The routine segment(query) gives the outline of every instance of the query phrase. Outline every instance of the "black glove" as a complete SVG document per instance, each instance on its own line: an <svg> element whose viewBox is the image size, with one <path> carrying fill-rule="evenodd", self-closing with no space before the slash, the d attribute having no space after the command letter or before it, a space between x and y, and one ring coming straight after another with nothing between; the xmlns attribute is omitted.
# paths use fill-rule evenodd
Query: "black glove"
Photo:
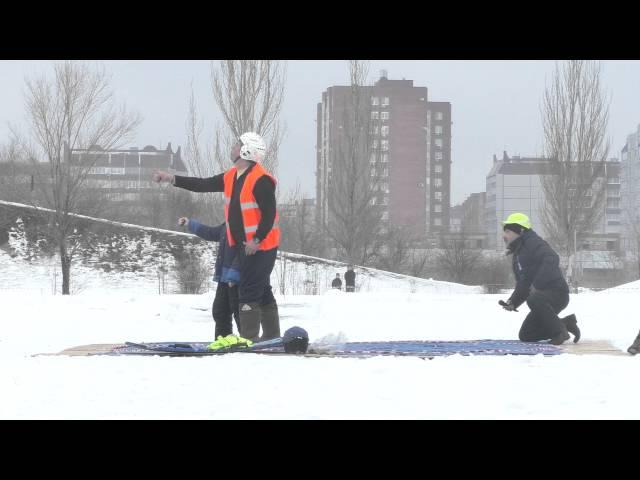
<svg viewBox="0 0 640 480"><path fill-rule="evenodd" d="M509 311L513 311L517 312L518 311L511 302L511 300L509 300L506 302L499 300L499 305L501 305L505 310Z"/></svg>

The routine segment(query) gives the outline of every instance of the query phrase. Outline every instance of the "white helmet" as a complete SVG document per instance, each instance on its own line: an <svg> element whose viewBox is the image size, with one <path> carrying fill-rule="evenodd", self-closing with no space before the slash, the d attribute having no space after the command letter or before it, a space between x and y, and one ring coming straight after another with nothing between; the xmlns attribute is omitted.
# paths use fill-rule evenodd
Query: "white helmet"
<svg viewBox="0 0 640 480"><path fill-rule="evenodd" d="M266 152L266 144L263 138L258 134L254 132L246 132L240 136L241 147L240 150L240 157L248 161L259 162L264 159Z"/></svg>

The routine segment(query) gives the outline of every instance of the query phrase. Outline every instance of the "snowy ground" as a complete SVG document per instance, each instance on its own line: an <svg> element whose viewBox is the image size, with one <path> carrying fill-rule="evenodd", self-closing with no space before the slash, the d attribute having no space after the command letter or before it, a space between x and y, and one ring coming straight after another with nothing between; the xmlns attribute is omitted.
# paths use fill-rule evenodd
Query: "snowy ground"
<svg viewBox="0 0 640 480"><path fill-rule="evenodd" d="M5 419L176 419L227 418L324 419L480 419L543 418L556 419L599 418L640 419L639 382L640 357L615 356L499 357L450 357L431 360L382 357L367 359L277 357L240 354L201 358L133 357L82 357L30 356L40 352L54 352L81 344L132 341L192 341L212 338L213 326L210 314L212 293L198 296L141 294L132 288L127 290L87 291L75 296L62 297L34 291L0 290L0 418ZM331 292L317 296L279 296L282 330L296 324L308 329L312 342L326 335L342 332L350 340L515 338L527 307L516 313L504 312L497 304L498 296L468 293L449 294L384 291L376 294ZM608 339L624 351L640 329L640 322L633 314L636 298L625 293L605 292L574 295L566 312L577 312L585 339Z"/></svg>

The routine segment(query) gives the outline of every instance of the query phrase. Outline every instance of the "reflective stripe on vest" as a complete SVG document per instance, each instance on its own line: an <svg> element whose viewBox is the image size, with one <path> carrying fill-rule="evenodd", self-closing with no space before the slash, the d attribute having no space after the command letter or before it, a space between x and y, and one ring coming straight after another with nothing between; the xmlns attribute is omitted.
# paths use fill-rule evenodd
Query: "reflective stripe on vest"
<svg viewBox="0 0 640 480"><path fill-rule="evenodd" d="M247 174L240 195L240 204L246 240L249 241L254 237L261 219L261 212L254 196L253 191L255 184L261 177L265 175L272 179L275 185L276 179L270 174L260 165L256 164ZM236 167L232 167L224 175L225 216L227 228L227 235L228 243L232 246L236 244L232 237L229 225L229 208L237 171ZM280 233L279 224L279 215L276 209L274 225L267 235L260 243L259 250L269 250L279 246Z"/></svg>

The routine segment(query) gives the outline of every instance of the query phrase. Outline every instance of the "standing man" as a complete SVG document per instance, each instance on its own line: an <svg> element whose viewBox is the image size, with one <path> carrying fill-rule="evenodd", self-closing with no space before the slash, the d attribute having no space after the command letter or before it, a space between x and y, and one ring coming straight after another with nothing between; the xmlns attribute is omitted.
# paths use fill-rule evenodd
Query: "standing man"
<svg viewBox="0 0 640 480"><path fill-rule="evenodd" d="M533 231L528 217L521 213L513 213L503 223L503 239L508 249L507 254L513 255L512 266L516 281L515 289L508 301L499 303L508 311L513 311L526 301L530 310L521 327L518 338L524 342L535 342L549 339L551 344L560 345L570 338L569 331L574 335L574 344L580 339L580 333L575 315L571 315L560 320L558 313L567 307L569 300L569 288L559 267L559 257L549 244Z"/></svg>
<svg viewBox="0 0 640 480"><path fill-rule="evenodd" d="M334 278L331 285L333 289L336 289L341 290L342 284L342 282L340 278L340 274L338 272L336 275L336 278Z"/></svg>
<svg viewBox="0 0 640 480"><path fill-rule="evenodd" d="M277 305L270 283L270 275L274 266L280 239L275 193L276 179L259 164L264 159L266 148L263 138L255 132L248 132L241 135L231 151L232 166L227 172L208 178L181 177L160 170L152 175L155 182L169 182L177 187L196 192L224 192L226 229L228 244L237 250L240 267L239 299L241 336L252 341L273 339L280 336L280 325ZM262 325L262 337L258 336Z"/></svg>
<svg viewBox="0 0 640 480"><path fill-rule="evenodd" d="M356 275L354 271L352 266L349 266L347 271L345 272L344 276L346 288L345 287L346 292L355 292L355 277Z"/></svg>

